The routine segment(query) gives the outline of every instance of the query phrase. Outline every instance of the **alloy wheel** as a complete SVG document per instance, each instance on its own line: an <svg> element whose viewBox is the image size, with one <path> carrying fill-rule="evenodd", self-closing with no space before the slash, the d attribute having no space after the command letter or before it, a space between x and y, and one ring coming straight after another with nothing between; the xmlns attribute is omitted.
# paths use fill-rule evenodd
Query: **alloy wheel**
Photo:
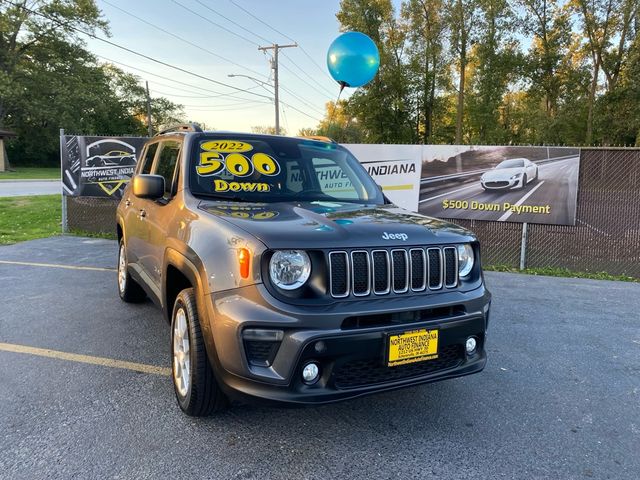
<svg viewBox="0 0 640 480"><path fill-rule="evenodd" d="M181 396L186 396L189 389L190 379L190 347L186 312L181 306L176 313L173 330L173 374L176 387Z"/></svg>

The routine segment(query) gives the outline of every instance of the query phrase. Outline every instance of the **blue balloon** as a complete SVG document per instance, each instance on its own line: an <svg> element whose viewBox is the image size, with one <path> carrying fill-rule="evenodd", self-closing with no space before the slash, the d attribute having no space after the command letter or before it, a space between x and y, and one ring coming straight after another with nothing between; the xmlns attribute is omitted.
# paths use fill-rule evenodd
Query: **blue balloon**
<svg viewBox="0 0 640 480"><path fill-rule="evenodd" d="M327 55L327 66L332 77L343 87L358 87L366 84L374 78L379 68L380 60L378 48L370 37L360 32L347 32L336 38L330 46Z"/></svg>

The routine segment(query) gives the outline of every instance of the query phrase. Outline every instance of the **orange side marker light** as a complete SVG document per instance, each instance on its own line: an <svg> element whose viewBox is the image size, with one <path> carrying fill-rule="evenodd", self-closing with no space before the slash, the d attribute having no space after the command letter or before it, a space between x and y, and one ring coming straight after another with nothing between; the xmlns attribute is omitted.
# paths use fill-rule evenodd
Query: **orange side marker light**
<svg viewBox="0 0 640 480"><path fill-rule="evenodd" d="M249 278L250 260L251 256L249 250L245 248L238 249L238 257L240 274L243 279Z"/></svg>

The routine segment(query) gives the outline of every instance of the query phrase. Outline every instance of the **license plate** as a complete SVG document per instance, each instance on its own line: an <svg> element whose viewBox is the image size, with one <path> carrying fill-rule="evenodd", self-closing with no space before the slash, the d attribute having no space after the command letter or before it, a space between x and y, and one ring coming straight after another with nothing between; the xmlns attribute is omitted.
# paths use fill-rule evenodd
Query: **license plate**
<svg viewBox="0 0 640 480"><path fill-rule="evenodd" d="M388 360L387 365L390 367L434 359L438 358L438 330L430 330L422 329L389 336Z"/></svg>

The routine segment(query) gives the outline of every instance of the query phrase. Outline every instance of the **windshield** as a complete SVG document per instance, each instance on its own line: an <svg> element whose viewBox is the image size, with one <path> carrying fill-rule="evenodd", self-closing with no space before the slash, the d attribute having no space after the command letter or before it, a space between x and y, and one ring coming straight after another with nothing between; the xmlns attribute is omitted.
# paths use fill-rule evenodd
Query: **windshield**
<svg viewBox="0 0 640 480"><path fill-rule="evenodd" d="M353 155L339 145L315 140L283 137L228 135L202 136L196 141L191 160L189 184L192 194L229 200L253 202L307 201L332 201L375 204L384 204L384 199L378 187Z"/></svg>
<svg viewBox="0 0 640 480"><path fill-rule="evenodd" d="M515 168L521 167L524 167L524 160L522 159L515 159L513 160L507 160L502 162L494 168L498 169Z"/></svg>

